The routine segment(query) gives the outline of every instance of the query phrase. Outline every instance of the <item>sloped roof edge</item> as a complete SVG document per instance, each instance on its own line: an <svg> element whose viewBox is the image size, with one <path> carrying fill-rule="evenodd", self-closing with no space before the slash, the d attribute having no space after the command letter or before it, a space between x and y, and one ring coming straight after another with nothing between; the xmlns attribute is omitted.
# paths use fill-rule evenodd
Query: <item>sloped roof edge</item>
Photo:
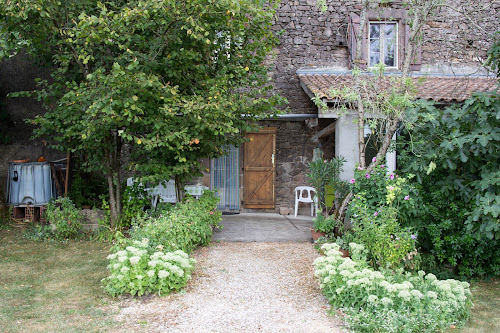
<svg viewBox="0 0 500 333"><path fill-rule="evenodd" d="M471 96L475 92L480 92L499 91L498 81L497 78L482 76L455 76L433 75L415 75L410 78L415 81L416 93L416 97L428 100L432 100L445 103L462 102ZM339 72L335 73L306 71L298 71L297 73L302 87L309 97L317 96L323 98L327 101L332 101L337 98L331 94L331 88L338 89L348 86L353 82L353 76L348 72ZM382 77L380 84L382 89L388 88L393 84L391 78L398 75L397 73Z"/></svg>

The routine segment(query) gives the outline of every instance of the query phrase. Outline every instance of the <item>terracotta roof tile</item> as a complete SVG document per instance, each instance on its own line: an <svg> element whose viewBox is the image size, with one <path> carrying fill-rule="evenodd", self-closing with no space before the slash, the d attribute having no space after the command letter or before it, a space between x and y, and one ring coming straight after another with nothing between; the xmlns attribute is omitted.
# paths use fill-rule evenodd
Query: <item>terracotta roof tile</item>
<svg viewBox="0 0 500 333"><path fill-rule="evenodd" d="M496 78L478 77L449 77L427 76L419 76L417 77L412 77L417 88L417 98L419 98L441 102L461 102L470 97L473 92L485 92L494 90L498 90L498 82ZM314 95L331 100L336 97L331 95L329 89L333 87L337 89L350 85L354 78L349 74L299 74L300 83L309 95ZM392 85L390 76L385 76L381 84L381 88L384 89Z"/></svg>

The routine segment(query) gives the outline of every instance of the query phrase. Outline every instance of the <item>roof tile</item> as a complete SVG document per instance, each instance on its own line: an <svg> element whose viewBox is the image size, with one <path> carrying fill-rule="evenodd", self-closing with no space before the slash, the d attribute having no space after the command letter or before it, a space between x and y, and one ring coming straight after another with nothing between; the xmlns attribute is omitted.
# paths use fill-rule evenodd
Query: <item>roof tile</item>
<svg viewBox="0 0 500 333"><path fill-rule="evenodd" d="M417 77L412 77L417 88L416 97L428 100L432 100L440 102L461 102L470 97L473 92L486 92L495 90L498 91L498 82L496 78L478 77L451 77L429 76L421 76ZM341 89L352 84L353 76L349 74L299 74L299 78L302 86L308 93L314 95L331 100L337 97L331 95L330 88ZM385 76L380 83L380 89L386 89L392 85L391 76Z"/></svg>

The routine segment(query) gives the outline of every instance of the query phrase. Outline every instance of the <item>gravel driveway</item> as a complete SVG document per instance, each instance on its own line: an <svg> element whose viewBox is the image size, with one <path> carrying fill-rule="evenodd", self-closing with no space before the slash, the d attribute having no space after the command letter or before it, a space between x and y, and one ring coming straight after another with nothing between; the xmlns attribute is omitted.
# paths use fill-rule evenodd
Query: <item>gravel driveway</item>
<svg viewBox="0 0 500 333"><path fill-rule="evenodd" d="M124 323L122 332L218 332L344 332L340 320L326 315L327 304L319 289L318 282L314 277L312 263L318 255L310 243L237 243L221 242L199 249L193 254L197 261L195 274L184 291L167 297L152 297L144 299L126 299L121 301L119 314L116 319Z"/></svg>

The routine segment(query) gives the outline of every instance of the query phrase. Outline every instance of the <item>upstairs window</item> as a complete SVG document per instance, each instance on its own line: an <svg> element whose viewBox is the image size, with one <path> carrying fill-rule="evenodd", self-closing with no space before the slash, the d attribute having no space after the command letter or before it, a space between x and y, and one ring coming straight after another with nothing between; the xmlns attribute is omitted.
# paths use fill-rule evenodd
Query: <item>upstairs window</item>
<svg viewBox="0 0 500 333"><path fill-rule="evenodd" d="M369 42L368 47L369 61L368 66L370 67L383 62L387 68L397 68L398 62L397 63L398 44L397 23L393 22L369 22Z"/></svg>
<svg viewBox="0 0 500 333"><path fill-rule="evenodd" d="M380 63L384 63L388 69L398 70L402 70L405 52L405 49L409 42L410 28L407 22L406 12L402 9L382 8L375 10L369 10L367 14L367 20L361 40L361 53L358 66L363 69ZM356 55L356 36L360 36L361 32L359 15L352 13L349 16L348 43L350 66L359 58ZM421 68L421 49L419 45L413 51L410 67L410 71L419 71Z"/></svg>

